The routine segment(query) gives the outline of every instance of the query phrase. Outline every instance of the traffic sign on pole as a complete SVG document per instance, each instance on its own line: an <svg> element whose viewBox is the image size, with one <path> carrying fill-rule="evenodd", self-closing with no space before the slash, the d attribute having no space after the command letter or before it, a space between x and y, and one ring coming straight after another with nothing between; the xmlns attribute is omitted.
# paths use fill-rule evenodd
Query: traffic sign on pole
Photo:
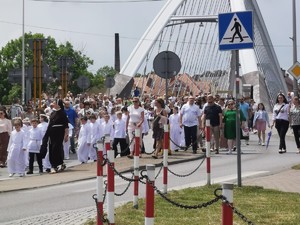
<svg viewBox="0 0 300 225"><path fill-rule="evenodd" d="M235 50L253 48L254 44L253 25L253 18L252 11L242 11L244 12L239 12L225 13L219 14L219 50Z"/></svg>
<svg viewBox="0 0 300 225"><path fill-rule="evenodd" d="M288 69L289 74L290 74L297 80L299 80L300 76L300 64L297 60L297 62L295 62L293 66Z"/></svg>
<svg viewBox="0 0 300 225"><path fill-rule="evenodd" d="M177 75L179 72L181 68L181 63L180 59L174 52L168 51L164 51L162 52L161 52L154 58L153 65L155 73L160 77L165 79L169 79Z"/></svg>
<svg viewBox="0 0 300 225"><path fill-rule="evenodd" d="M165 103L168 104L168 79L172 78L178 74L181 68L181 63L180 59L174 52L168 51L163 51L158 54L154 59L153 63L153 67L156 74L160 77L166 79L165 82L165 92L166 90L165 99Z"/></svg>

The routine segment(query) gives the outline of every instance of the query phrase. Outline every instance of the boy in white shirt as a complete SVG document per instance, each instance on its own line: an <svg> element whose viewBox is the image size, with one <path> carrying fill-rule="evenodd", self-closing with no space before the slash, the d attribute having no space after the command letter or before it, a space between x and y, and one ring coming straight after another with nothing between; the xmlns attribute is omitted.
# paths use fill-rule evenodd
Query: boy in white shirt
<svg viewBox="0 0 300 225"><path fill-rule="evenodd" d="M117 145L120 144L121 153L121 157L129 154L129 150L128 145L126 142L126 124L124 120L122 118L122 113L123 112L120 111L116 112L117 118L114 123L114 136L113 145L113 149L115 152L115 158L117 157L118 153ZM124 150L128 149L127 150L127 151Z"/></svg>
<svg viewBox="0 0 300 225"><path fill-rule="evenodd" d="M39 173L42 174L43 172L42 158L40 154L40 148L43 137L42 130L37 127L38 125L38 121L36 118L32 118L34 119L31 119L31 124L32 128L29 131L29 141L27 147L29 154L29 169L27 173L28 174L33 174L33 169L35 155L37 160L39 168Z"/></svg>

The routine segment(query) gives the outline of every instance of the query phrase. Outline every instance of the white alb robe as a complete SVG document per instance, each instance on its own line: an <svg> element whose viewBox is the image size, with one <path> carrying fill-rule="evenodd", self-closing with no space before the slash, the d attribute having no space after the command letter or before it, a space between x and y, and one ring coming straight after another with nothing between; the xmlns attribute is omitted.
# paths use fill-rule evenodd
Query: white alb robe
<svg viewBox="0 0 300 225"><path fill-rule="evenodd" d="M78 138L78 150L77 152L78 156L78 160L83 163L86 163L88 160L89 152L89 148L88 144L91 144L90 126L90 125L91 124L87 123L83 125L81 125L81 126Z"/></svg>
<svg viewBox="0 0 300 225"><path fill-rule="evenodd" d="M11 174L15 173L24 174L27 165L26 164L27 157L28 153L26 149L27 145L27 141L25 132L21 129L18 133L15 129L11 134L9 142L7 152L8 150L7 164L8 172Z"/></svg>

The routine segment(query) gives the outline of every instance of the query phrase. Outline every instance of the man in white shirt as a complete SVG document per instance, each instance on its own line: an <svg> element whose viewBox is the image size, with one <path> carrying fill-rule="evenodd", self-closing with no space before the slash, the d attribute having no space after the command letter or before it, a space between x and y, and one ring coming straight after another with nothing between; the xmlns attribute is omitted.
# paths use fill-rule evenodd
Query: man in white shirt
<svg viewBox="0 0 300 225"><path fill-rule="evenodd" d="M118 152L117 145L120 144L121 153L121 157L129 154L129 150L128 145L126 142L126 123L122 118L122 113L123 112L120 111L116 112L117 116L117 120L115 120L114 125L114 134L113 149L115 152L115 159L119 153ZM125 152L126 148L128 150Z"/></svg>
<svg viewBox="0 0 300 225"><path fill-rule="evenodd" d="M199 125L199 129L202 129L201 122L201 110L198 106L194 104L195 100L194 96L189 96L188 101L187 103L183 105L180 111L180 127L184 127L185 140L187 149L192 143L192 145L193 153L196 154L197 148L197 130Z"/></svg>

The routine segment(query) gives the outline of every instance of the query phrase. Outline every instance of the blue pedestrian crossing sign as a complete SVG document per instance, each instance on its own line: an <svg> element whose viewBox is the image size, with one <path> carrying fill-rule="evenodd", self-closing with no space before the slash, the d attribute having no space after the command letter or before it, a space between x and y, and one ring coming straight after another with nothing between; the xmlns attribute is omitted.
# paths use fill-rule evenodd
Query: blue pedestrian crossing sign
<svg viewBox="0 0 300 225"><path fill-rule="evenodd" d="M219 50L233 50L246 49L253 48L254 44L253 36L253 18L252 11L242 11L244 12L239 12L225 13L219 14L218 18L219 28Z"/></svg>

